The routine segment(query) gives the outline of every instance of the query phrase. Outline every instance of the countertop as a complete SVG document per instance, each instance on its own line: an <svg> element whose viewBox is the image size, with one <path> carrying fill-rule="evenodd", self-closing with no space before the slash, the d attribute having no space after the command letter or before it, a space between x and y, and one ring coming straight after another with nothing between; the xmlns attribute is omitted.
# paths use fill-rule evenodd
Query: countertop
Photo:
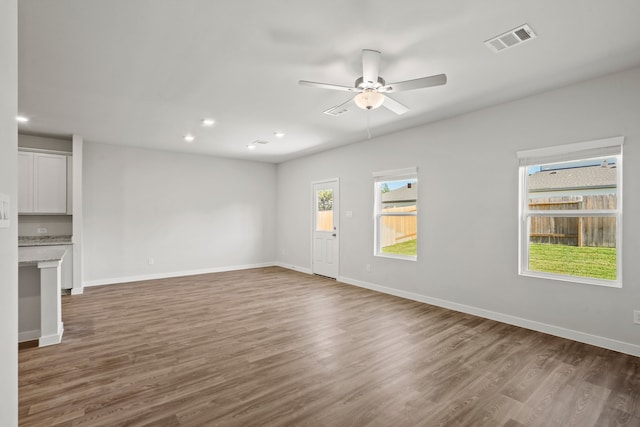
<svg viewBox="0 0 640 427"><path fill-rule="evenodd" d="M53 261L58 261L63 258L67 251L66 247L60 246L33 246L29 247L19 247L18 262L19 260L19 267L34 265L36 265L40 262Z"/></svg>
<svg viewBox="0 0 640 427"><path fill-rule="evenodd" d="M61 245L65 245L72 244L72 236L68 235L61 236L18 236L18 246L21 247L40 246Z"/></svg>

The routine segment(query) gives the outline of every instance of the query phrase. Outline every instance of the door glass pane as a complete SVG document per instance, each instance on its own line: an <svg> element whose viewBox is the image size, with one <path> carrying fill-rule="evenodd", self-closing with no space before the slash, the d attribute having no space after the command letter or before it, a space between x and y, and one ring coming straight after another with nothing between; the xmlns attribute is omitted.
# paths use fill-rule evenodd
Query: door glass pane
<svg viewBox="0 0 640 427"><path fill-rule="evenodd" d="M582 277L616 280L617 276L616 231L616 217L557 217L531 216L529 223L529 270Z"/></svg>
<svg viewBox="0 0 640 427"><path fill-rule="evenodd" d="M333 189L324 189L316 191L316 231L334 231L333 218Z"/></svg>

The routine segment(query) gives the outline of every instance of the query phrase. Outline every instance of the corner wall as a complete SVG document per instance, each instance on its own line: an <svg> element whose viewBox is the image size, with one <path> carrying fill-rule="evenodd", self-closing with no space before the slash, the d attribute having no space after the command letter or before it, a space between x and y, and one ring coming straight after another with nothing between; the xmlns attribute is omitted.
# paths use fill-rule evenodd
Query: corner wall
<svg viewBox="0 0 640 427"><path fill-rule="evenodd" d="M505 104L284 163L278 166L278 259L280 264L302 270L310 270L311 233L310 182L340 176L340 280L351 283L619 350L640 356L640 326L632 323L632 310L640 310L640 264L636 261L640 255L640 172L640 120L640 67ZM617 135L625 135L624 160L623 289L618 289L518 276L518 166L516 151L598 139ZM373 256L373 171L419 167L419 260L415 262ZM345 217L345 211L352 211L353 217ZM389 114L382 109L373 114Z"/></svg>
<svg viewBox="0 0 640 427"><path fill-rule="evenodd" d="M259 266L273 263L275 259L276 166L271 164L108 145L85 141L83 161L83 279L85 284L91 285Z"/></svg>
<svg viewBox="0 0 640 427"><path fill-rule="evenodd" d="M10 198L10 228L0 228L0 285L2 293L0 301L0 364L0 425L9 427L18 425L18 279L17 218L17 125L15 119L17 112L17 0L0 1L0 56L1 60L0 77L0 193Z"/></svg>

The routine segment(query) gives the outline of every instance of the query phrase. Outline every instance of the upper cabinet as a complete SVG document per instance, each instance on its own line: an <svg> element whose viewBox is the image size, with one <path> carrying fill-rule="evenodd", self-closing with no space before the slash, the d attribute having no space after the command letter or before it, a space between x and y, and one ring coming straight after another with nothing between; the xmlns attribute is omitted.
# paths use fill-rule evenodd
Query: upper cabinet
<svg viewBox="0 0 640 427"><path fill-rule="evenodd" d="M67 164L67 156L63 155L33 152L24 152L20 151L18 161L19 177L18 182L19 188L18 207L19 213L58 214L66 214L68 210L67 197L67 179L68 175Z"/></svg>

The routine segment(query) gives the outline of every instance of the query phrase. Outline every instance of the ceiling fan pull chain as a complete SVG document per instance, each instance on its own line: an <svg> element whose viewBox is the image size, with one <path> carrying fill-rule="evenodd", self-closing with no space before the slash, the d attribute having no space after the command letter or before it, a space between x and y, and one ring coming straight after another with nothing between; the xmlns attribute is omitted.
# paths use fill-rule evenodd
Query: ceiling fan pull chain
<svg viewBox="0 0 640 427"><path fill-rule="evenodd" d="M368 139L371 139L370 124L370 118L371 110L366 110L366 121L367 121L366 125L367 129Z"/></svg>

